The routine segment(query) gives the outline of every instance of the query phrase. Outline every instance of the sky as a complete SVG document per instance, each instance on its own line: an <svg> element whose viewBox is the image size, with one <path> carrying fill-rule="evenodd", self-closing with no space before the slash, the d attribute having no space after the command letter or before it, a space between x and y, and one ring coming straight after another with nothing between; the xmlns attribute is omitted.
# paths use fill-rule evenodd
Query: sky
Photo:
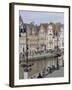
<svg viewBox="0 0 72 90"><path fill-rule="evenodd" d="M40 23L48 23L52 22L55 23L59 22L63 24L64 24L64 13L62 12L53 12L39 11L30 11L20 10L19 12L19 16L20 14L22 18L24 23L28 23L28 24L32 22L34 22L34 24L40 25Z"/></svg>

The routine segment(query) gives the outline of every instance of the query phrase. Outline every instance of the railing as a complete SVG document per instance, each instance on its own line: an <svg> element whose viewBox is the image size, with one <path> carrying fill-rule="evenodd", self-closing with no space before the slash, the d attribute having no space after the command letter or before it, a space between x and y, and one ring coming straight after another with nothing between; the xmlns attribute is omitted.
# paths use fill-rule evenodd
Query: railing
<svg viewBox="0 0 72 90"><path fill-rule="evenodd" d="M33 60L37 59L41 59L51 57L59 57L64 54L62 53L64 52L56 51L51 51L47 52L37 53L33 55L28 55L28 59L30 60L34 59ZM25 60L25 56L21 56L23 57L19 57L20 61L24 61Z"/></svg>
<svg viewBox="0 0 72 90"><path fill-rule="evenodd" d="M30 60L34 60L46 58L51 57L56 57L57 55L57 53L55 52L53 53L48 53L36 54L32 56L28 56L29 61ZM19 58L21 62L23 60L24 62L25 58L26 57L21 57Z"/></svg>

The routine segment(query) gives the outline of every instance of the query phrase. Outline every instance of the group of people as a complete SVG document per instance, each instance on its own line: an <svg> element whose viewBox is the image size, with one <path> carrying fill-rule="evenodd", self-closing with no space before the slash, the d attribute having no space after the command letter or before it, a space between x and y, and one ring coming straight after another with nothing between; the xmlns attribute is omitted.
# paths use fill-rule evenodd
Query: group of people
<svg viewBox="0 0 72 90"><path fill-rule="evenodd" d="M52 67L48 67L48 69L44 70L41 76L41 73L38 74L37 78L42 78L46 76L47 74L52 73L55 69L56 71L56 68L53 64Z"/></svg>

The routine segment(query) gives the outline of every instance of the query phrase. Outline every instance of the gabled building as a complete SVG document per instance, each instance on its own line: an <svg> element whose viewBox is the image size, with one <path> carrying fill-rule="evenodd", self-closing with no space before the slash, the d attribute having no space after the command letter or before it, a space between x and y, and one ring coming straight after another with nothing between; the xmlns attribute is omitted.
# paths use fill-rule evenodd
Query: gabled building
<svg viewBox="0 0 72 90"><path fill-rule="evenodd" d="M59 36L59 46L60 48L64 48L64 25L62 24L60 29Z"/></svg>
<svg viewBox="0 0 72 90"><path fill-rule="evenodd" d="M47 24L40 24L40 28L38 36L39 36L39 48L40 50L44 50L46 45L46 36Z"/></svg>
<svg viewBox="0 0 72 90"><path fill-rule="evenodd" d="M53 49L54 48L53 43L53 25L51 24L49 24L47 28L46 37L46 48L49 49Z"/></svg>
<svg viewBox="0 0 72 90"><path fill-rule="evenodd" d="M26 25L24 24L21 16L19 16L19 51L20 57L23 57L26 50Z"/></svg>

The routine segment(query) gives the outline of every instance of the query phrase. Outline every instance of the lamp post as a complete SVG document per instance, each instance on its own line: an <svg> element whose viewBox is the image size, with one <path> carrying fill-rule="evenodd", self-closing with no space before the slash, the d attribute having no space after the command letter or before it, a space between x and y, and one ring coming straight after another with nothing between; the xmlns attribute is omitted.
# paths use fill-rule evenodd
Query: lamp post
<svg viewBox="0 0 72 90"><path fill-rule="evenodd" d="M22 66L24 69L24 79L27 79L28 77L28 38L26 37L28 37L27 33L27 29L25 24L23 24L22 33L26 34L25 35L25 37L23 37L23 39L26 38L26 39L26 43L25 41L25 40L22 42L25 42L24 44L25 47L25 44L26 44L26 49L25 51L23 47L23 52L24 56L23 59L24 57L24 64L23 62Z"/></svg>
<svg viewBox="0 0 72 90"><path fill-rule="evenodd" d="M23 65L22 66L24 69L24 78L27 79L28 77L28 40L27 36L28 38L27 33L27 29L25 24L23 27L24 32L25 30L26 36L26 51L24 52L25 54L25 60Z"/></svg>
<svg viewBox="0 0 72 90"><path fill-rule="evenodd" d="M24 69L24 78L27 79L28 77L28 71L30 71L32 69L28 67L30 67L34 64L30 64L29 66L28 62L29 64L28 57L28 35L27 31L28 33L27 29L27 25L23 23L23 21L20 15L19 20L19 35L21 38L21 33L24 34L23 38L22 36L24 45L23 50L23 58L22 56L23 60L24 63L20 63L21 65ZM26 40L25 41L25 39L26 39ZM26 49L25 50L25 48L26 48Z"/></svg>
<svg viewBox="0 0 72 90"><path fill-rule="evenodd" d="M59 52L58 41L58 32L57 34L57 71L59 68L59 61L58 63Z"/></svg>
<svg viewBox="0 0 72 90"><path fill-rule="evenodd" d="M26 30L26 46L25 59L25 64L23 65L24 69L24 78L26 79L30 78L29 77L28 73L33 69L31 67L35 64L31 63L30 65L29 61L29 57L28 59L29 53L28 54L29 50L29 46L28 42L29 38L28 35L27 26L25 24L25 30L26 28L25 32Z"/></svg>

